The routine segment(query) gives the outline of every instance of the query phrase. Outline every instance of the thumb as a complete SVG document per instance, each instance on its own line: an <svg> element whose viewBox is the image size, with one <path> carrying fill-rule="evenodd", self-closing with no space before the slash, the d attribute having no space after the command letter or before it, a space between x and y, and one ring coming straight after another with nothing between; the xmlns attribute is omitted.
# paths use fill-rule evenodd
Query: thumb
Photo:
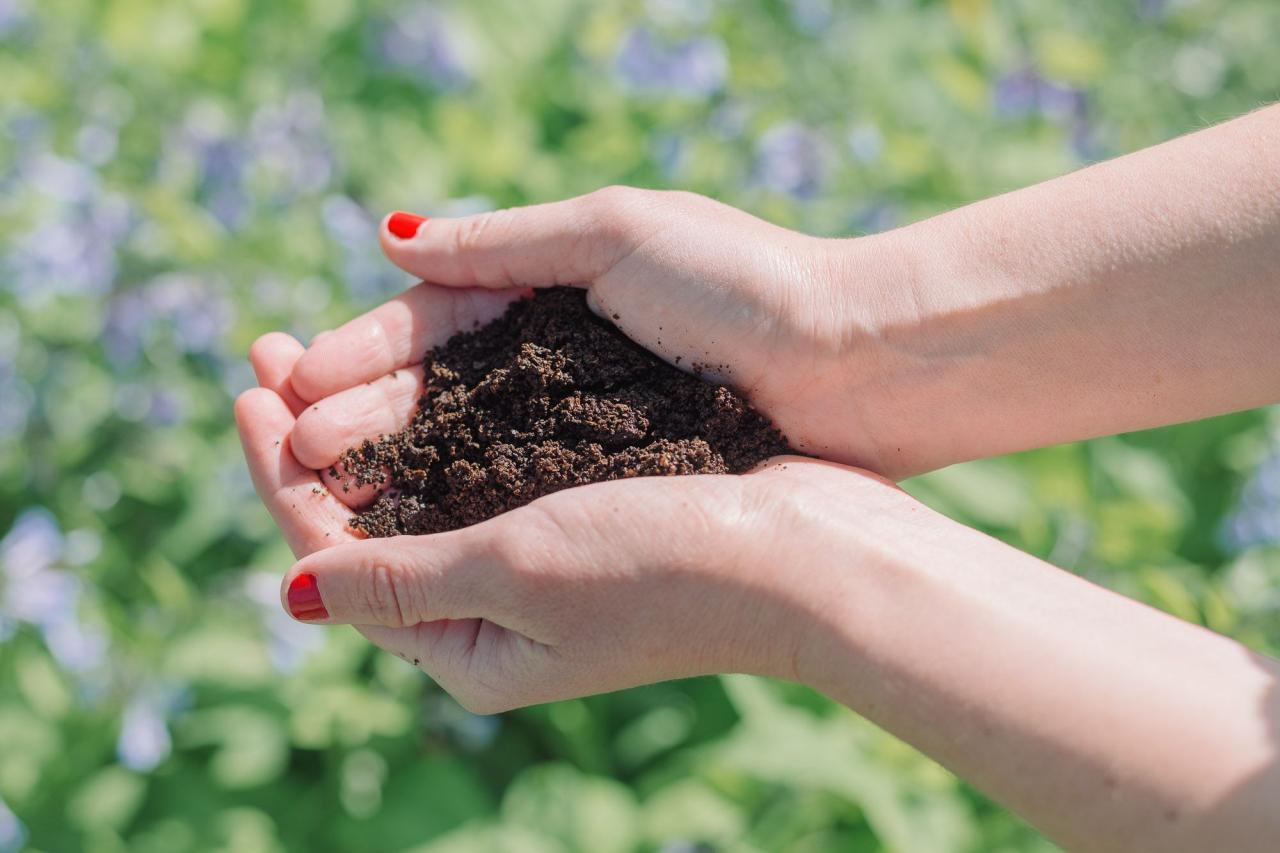
<svg viewBox="0 0 1280 853"><path fill-rule="evenodd" d="M609 187L583 196L552 203L500 210L459 218L425 218L398 212L385 218L380 233L383 250L393 262L411 274L436 284L503 288L589 283L603 275L645 239L659 193L626 187Z"/></svg>
<svg viewBox="0 0 1280 853"><path fill-rule="evenodd" d="M403 536L346 543L315 552L299 561L286 575L282 584L282 605L296 620L314 623L371 625L399 628L437 620L477 617L493 618L492 606L507 587L482 525L474 528L427 536Z"/></svg>

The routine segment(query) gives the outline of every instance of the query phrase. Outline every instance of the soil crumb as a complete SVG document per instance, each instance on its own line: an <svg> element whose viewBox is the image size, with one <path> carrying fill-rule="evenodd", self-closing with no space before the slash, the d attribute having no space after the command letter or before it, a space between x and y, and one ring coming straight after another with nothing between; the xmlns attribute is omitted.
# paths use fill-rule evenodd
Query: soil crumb
<svg viewBox="0 0 1280 853"><path fill-rule="evenodd" d="M773 455L792 452L782 434L735 392L683 372L643 349L588 309L584 290L559 287L539 290L532 298L515 302L501 318L477 330L458 334L425 356L425 389L413 420L405 429L346 451L341 462L358 483L382 485L380 496L351 520L352 527L374 537L441 532L473 524L528 503L541 496L577 485L637 476L741 473Z"/></svg>

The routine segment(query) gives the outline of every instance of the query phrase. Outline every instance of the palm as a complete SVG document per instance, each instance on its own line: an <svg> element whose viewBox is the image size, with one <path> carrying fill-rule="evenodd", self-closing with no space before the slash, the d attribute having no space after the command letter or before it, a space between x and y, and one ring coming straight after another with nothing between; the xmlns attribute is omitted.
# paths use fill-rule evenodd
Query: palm
<svg viewBox="0 0 1280 853"><path fill-rule="evenodd" d="M348 523L357 493L336 492L346 500L339 500L317 472L298 460L291 445L297 416L307 405L294 391L289 375L303 351L302 346L284 334L267 335L256 343L251 356L261 387L244 393L236 402L236 419L254 486L297 557L358 540ZM391 628L376 626L356 626L370 641L409 660L434 631L461 638L480 620L463 620L452 625Z"/></svg>

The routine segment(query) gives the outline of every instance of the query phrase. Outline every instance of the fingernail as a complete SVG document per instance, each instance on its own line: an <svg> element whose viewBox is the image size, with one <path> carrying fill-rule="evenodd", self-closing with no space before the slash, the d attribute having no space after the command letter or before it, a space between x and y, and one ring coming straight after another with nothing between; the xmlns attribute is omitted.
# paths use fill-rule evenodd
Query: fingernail
<svg viewBox="0 0 1280 853"><path fill-rule="evenodd" d="M319 593L316 576L311 573L306 572L296 575L289 585L287 593L288 606L293 617L302 621L314 621L328 618L329 614Z"/></svg>
<svg viewBox="0 0 1280 853"><path fill-rule="evenodd" d="M392 214L388 222L388 230L396 237L402 239L410 239L416 235L421 225L427 218L410 213L398 211Z"/></svg>

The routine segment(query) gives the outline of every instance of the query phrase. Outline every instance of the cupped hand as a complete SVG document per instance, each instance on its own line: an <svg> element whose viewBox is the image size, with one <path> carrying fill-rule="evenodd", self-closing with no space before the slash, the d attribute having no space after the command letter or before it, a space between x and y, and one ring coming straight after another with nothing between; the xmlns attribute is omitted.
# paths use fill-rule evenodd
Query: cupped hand
<svg viewBox="0 0 1280 853"><path fill-rule="evenodd" d="M821 240L777 227L709 199L687 193L611 188L567 201L492 212L459 219L397 220L398 237L384 221L380 239L389 258L424 282L374 310L318 337L290 371L291 388L305 404L292 441L299 462L325 472L347 447L402 427L411 416L422 389L421 361L427 351L453 334L492 320L530 288L562 284L587 287L589 304L634 340L680 368L733 384L774 421L797 449L830 459L897 474L881 457L878 438L864 425L853 376L877 325L875 301L841 284L837 266L848 263L850 241ZM367 502L374 492L331 480L338 497L354 507Z"/></svg>
<svg viewBox="0 0 1280 853"><path fill-rule="evenodd" d="M839 598L839 571L858 551L840 549L847 523L835 517L833 507L857 505L863 518L909 499L894 487L852 469L797 457L782 457L744 476L650 477L599 483L558 492L477 525L441 534L363 540L317 551L299 561L284 579L281 602L303 621L357 625L366 637L424 670L466 707L480 714L707 673L744 672L804 681L818 668L811 662L833 620L823 610Z"/></svg>
<svg viewBox="0 0 1280 853"><path fill-rule="evenodd" d="M843 566L877 561L877 528L916 509L911 499L885 479L855 469L801 457L779 457L742 476L645 477L566 489L469 528L428 536L359 540L348 527L351 511L292 452L296 415L307 406L295 393L289 376L303 349L290 337L276 333L255 344L252 360L261 386L237 399L236 416L252 479L299 561L284 578L281 603L297 618L323 624L352 624L368 639L421 668L473 711L493 711L703 673L741 671L806 681L807 661L832 629L830 608L839 601Z"/></svg>

